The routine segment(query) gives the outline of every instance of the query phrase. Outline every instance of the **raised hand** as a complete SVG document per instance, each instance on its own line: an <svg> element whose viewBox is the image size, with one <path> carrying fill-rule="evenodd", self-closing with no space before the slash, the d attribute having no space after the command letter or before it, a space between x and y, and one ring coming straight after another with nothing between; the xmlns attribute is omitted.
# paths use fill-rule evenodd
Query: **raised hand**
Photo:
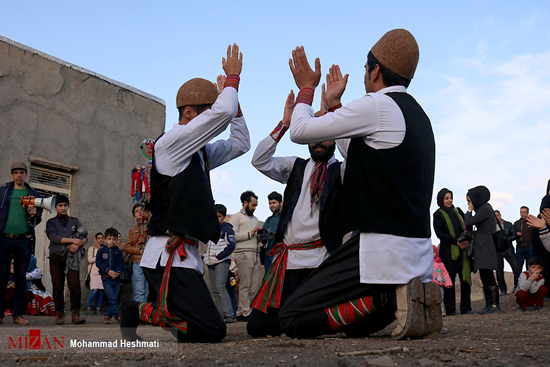
<svg viewBox="0 0 550 367"><path fill-rule="evenodd" d="M233 46L229 45L227 51L227 59L224 57L222 57L222 66L227 76L228 75L240 75L242 68L242 63L243 55L239 51L239 46L234 42Z"/></svg>
<svg viewBox="0 0 550 367"><path fill-rule="evenodd" d="M321 87L321 107L319 110L319 116L322 116L327 114L328 110L327 106L327 102L325 98L325 93L326 89L325 87L325 83L323 83L323 84Z"/></svg>
<svg viewBox="0 0 550 367"><path fill-rule="evenodd" d="M541 213L541 217L546 221L546 224L550 225L550 210L549 208L545 208Z"/></svg>
<svg viewBox="0 0 550 367"><path fill-rule="evenodd" d="M315 58L315 71L312 70L308 62L303 46L300 46L292 51L292 59L289 59L289 65L298 89L309 88L315 89L319 83L321 76L321 66L319 58Z"/></svg>
<svg viewBox="0 0 550 367"><path fill-rule="evenodd" d="M332 65L329 70L329 74L326 75L326 81L327 87L325 96L325 100L328 108L331 108L339 104L346 87L349 75L349 73L342 77L342 74L338 65Z"/></svg>
<svg viewBox="0 0 550 367"><path fill-rule="evenodd" d="M285 126L289 127L294 106L295 98L295 96L293 90L291 90L288 96L285 104L284 113L283 117L282 122Z"/></svg>
<svg viewBox="0 0 550 367"><path fill-rule="evenodd" d="M225 80L226 82L226 77L223 75L219 75L217 78L217 82L216 86L218 91L218 94L221 94L224 88Z"/></svg>
<svg viewBox="0 0 550 367"><path fill-rule="evenodd" d="M545 219L535 217L534 215L530 214L529 214L526 219L526 221L529 225L538 229L542 229L546 228L546 223Z"/></svg>

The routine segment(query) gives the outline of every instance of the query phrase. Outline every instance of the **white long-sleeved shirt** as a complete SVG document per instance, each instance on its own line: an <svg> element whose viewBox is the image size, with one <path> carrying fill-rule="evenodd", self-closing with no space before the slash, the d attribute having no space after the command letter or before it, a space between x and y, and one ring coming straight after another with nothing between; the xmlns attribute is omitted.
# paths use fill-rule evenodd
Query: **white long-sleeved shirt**
<svg viewBox="0 0 550 367"><path fill-rule="evenodd" d="M204 170L204 159L200 150L204 145L210 161L210 169L213 169L247 152L250 148L250 138L244 117L235 117L238 110L238 97L237 90L232 87L226 87L218 97L211 109L203 112L185 125L176 124L155 143L154 151L156 168L161 174L173 177L187 168L194 153L198 150ZM160 257L161 266L166 266L169 256L165 248L169 236L152 236L148 242L139 266L155 269ZM184 244L188 257L183 262L175 255L172 266L177 267L192 268L203 274L204 270L202 260L195 246ZM219 140L210 144L206 143L226 129L230 124L230 137L226 140Z"/></svg>
<svg viewBox="0 0 550 367"><path fill-rule="evenodd" d="M313 242L320 239L319 226L319 220L320 210L318 205L311 206L310 201L310 179L316 164L311 158L305 167L304 176L299 197L295 209L284 234L283 241L287 244L299 244ZM258 145L253 155L252 162L255 168L268 177L283 184L287 183L297 157L296 156L282 157L273 157L277 146L277 141L270 135L261 141ZM325 246L307 250L289 250L287 258L287 269L297 269L316 268L325 260L328 254ZM334 156L328 161L328 165L336 162Z"/></svg>
<svg viewBox="0 0 550 367"><path fill-rule="evenodd" d="M406 132L406 124L402 112L393 99L385 94L391 92L407 93L404 86L391 86L374 93L368 93L363 97L353 101L331 113L315 118L313 108L307 104L301 102L295 106L290 124L291 140L299 144L336 139L339 150L346 160L350 138L362 137L365 144L375 149L390 149L398 146L403 142ZM433 257L430 238L412 238L376 233L364 233L360 234L359 262L360 266L360 282L372 284L404 284L419 276L423 282L431 282L433 267Z"/></svg>

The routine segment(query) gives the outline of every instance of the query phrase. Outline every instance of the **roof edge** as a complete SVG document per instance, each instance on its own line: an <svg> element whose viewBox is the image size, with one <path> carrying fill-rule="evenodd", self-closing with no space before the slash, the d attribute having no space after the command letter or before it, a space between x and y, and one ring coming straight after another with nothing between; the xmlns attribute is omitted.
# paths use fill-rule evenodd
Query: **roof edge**
<svg viewBox="0 0 550 367"><path fill-rule="evenodd" d="M160 98L123 83L107 77L71 63L65 61L17 42L1 35L0 36L0 40L6 43L45 58L49 60L57 63L68 68L96 77L105 81L109 83L128 90L148 99L155 101L165 106L167 105L164 100Z"/></svg>

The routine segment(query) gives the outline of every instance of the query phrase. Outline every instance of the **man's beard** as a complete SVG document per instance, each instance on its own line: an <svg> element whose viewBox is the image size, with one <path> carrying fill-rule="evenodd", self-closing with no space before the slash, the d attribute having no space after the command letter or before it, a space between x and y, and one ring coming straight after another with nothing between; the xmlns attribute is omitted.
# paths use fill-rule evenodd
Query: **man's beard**
<svg viewBox="0 0 550 367"><path fill-rule="evenodd" d="M316 162L328 162L328 161L333 155L335 151L335 144L333 144L327 148L324 152L316 152L315 149L317 147L325 147L325 146L319 143L316 144L312 146L308 146L310 153L312 159Z"/></svg>
<svg viewBox="0 0 550 367"><path fill-rule="evenodd" d="M251 215L252 217L255 210L251 209L248 206L247 208L246 206L245 211L247 214L247 215L251 217Z"/></svg>

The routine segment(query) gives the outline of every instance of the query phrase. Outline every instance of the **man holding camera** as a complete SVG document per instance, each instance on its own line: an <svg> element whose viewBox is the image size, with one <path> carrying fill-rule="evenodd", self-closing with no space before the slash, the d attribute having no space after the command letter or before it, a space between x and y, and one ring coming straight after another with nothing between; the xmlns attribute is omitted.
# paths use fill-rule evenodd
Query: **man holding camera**
<svg viewBox="0 0 550 367"><path fill-rule="evenodd" d="M14 260L14 271L15 287L13 320L15 324L27 325L28 321L22 317L25 313L24 303L26 287L26 274L34 247L35 237L33 228L41 222L42 209L31 206L26 208L20 205L19 200L22 196L32 196L40 198L40 194L25 182L27 175L27 165L23 162L14 162L11 167L11 175L13 180L0 188L0 325L3 321L5 308L7 284L10 274L11 261Z"/></svg>
<svg viewBox="0 0 550 367"><path fill-rule="evenodd" d="M287 99L283 119L271 134L259 143L253 156L252 163L260 172L274 180L287 185L284 194L285 204L281 212L274 240L274 248L270 254L273 258L273 262L253 303L253 310L247 325L247 331L253 338L268 335L276 336L281 334L278 317L279 311L285 301L307 277L311 272L317 268L334 249L342 244L343 233L338 230L337 211L339 207L338 196L341 189L340 163L334 157L335 141L331 140L309 144L310 159L303 159L295 156L285 157L273 157L278 143L289 127L294 103L294 95L292 90Z"/></svg>

